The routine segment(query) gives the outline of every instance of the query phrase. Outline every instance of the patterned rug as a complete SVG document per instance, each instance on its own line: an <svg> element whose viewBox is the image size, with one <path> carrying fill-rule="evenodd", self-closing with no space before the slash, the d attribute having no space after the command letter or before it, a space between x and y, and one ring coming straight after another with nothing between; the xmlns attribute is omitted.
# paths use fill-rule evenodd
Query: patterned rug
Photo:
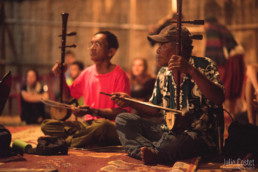
<svg viewBox="0 0 258 172"><path fill-rule="evenodd" d="M11 132L12 136L12 142L16 140L17 139L23 140L23 141L28 143L32 145L32 147L36 147L37 143L37 141L38 137L43 136L45 136L44 135L41 130L40 125L29 125L25 126L7 126L6 128Z"/></svg>
<svg viewBox="0 0 258 172"><path fill-rule="evenodd" d="M128 156L127 155L121 146L115 146L113 147L103 147L88 149L69 149L68 155L52 156L41 156L37 155L25 154L22 156L16 156L4 159L0 159L0 172L5 171L66 171L90 171L109 172L113 171L122 172L128 171L149 172L157 172L180 171L188 172L193 171L232 171L232 169L235 171L239 171L244 169L243 166L237 166L229 168L228 166L223 166L223 161L207 162L202 160L198 157L188 160L183 161L179 161L174 164L166 165L162 165L148 166L143 164L142 161L134 159ZM12 135L12 142L16 139L20 139L30 144L34 147L36 147L38 137L43 136L43 134L40 129L40 126L8 126L7 128L11 131ZM251 171L255 169L247 169Z"/></svg>

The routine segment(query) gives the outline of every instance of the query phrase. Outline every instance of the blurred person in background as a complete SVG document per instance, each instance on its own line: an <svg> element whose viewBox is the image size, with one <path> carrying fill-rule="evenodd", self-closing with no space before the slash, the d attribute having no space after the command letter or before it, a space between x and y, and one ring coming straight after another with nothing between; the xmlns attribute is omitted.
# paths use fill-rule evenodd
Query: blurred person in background
<svg viewBox="0 0 258 172"><path fill-rule="evenodd" d="M146 59L140 58L135 58L131 67L130 76L130 82L131 96L136 99L144 101L148 101L150 97L151 97L155 82L155 78L149 74L148 69L148 64Z"/></svg>
<svg viewBox="0 0 258 172"><path fill-rule="evenodd" d="M241 95L242 97L242 91L245 73L244 55L244 51L241 45L237 43L233 35L226 27L219 23L215 16L207 18L204 26L206 35L206 43L205 56L210 58L216 63L220 75L220 79L224 85L225 91L225 101L223 104L225 109L227 109L230 113L234 115L240 113L243 109Z"/></svg>
<svg viewBox="0 0 258 172"><path fill-rule="evenodd" d="M72 85L73 81L78 77L83 70L84 68L84 64L82 62L78 61L74 61L70 66L70 77L66 79L66 81L68 86ZM84 105L83 101L83 97L82 97L78 99L78 104L80 105Z"/></svg>
<svg viewBox="0 0 258 172"><path fill-rule="evenodd" d="M70 70L69 73L70 77L66 79L67 84L70 85L71 85L74 80L78 77L84 68L84 64L83 63L79 61L77 61L73 62L70 66Z"/></svg>
<svg viewBox="0 0 258 172"><path fill-rule="evenodd" d="M69 82L67 83L71 83L72 82L71 77L72 79L71 75L70 68L72 64L76 61L75 55L73 51L72 51L69 50L65 52L65 63L67 67L67 68L64 75L65 75L65 80ZM54 94L55 100L59 100L60 98L60 87L58 83L59 81L59 77L56 76L55 79L56 80L54 86Z"/></svg>
<svg viewBox="0 0 258 172"><path fill-rule="evenodd" d="M40 99L48 99L49 97L48 93L43 89L43 85L38 81L38 74L37 70L33 69L29 69L26 73L26 84L22 86L21 91L21 120L27 122L25 123L30 124L41 123L45 117L45 113L44 104L40 102Z"/></svg>
<svg viewBox="0 0 258 172"><path fill-rule="evenodd" d="M65 56L65 62L67 65L67 71L65 73L65 78L67 79L71 77L70 72L70 66L76 61L75 54L71 51L66 51Z"/></svg>

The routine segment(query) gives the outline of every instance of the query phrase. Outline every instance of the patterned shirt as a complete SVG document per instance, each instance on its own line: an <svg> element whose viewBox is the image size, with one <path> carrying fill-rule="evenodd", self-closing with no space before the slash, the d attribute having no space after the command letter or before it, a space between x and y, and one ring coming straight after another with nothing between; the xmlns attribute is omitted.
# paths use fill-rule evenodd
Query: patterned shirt
<svg viewBox="0 0 258 172"><path fill-rule="evenodd" d="M180 109L185 109L191 112L193 116L193 121L190 128L186 131L194 131L200 134L201 136L208 145L213 147L216 146L217 134L216 126L217 124L215 119L219 118L223 121L222 105L216 105L213 103L202 94L197 85L192 78L188 75L184 75L180 84L180 95L179 99L180 105ZM150 100L153 104L158 105L169 108L176 109L176 83L171 71L168 71L168 67L163 67L159 71L153 92L152 96ZM222 84L219 79L219 74L216 66L214 62L208 58L202 57L190 57L189 62L191 65L197 69L211 81L220 87L224 89ZM203 112L202 108L206 108L207 110ZM160 112L164 114L164 118L166 116L165 112Z"/></svg>

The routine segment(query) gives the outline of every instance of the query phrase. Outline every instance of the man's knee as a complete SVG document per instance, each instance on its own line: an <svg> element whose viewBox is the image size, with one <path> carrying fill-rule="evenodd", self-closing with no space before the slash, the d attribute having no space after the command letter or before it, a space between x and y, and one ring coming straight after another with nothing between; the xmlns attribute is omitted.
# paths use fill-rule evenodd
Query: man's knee
<svg viewBox="0 0 258 172"><path fill-rule="evenodd" d="M51 119L47 119L43 121L41 125L41 129L44 134L47 135L63 136L64 131L64 127L63 122L59 121L60 120Z"/></svg>
<svg viewBox="0 0 258 172"><path fill-rule="evenodd" d="M122 113L118 115L115 120L115 124L118 125L126 125L137 120L137 119L140 117L136 115L131 113Z"/></svg>
<svg viewBox="0 0 258 172"><path fill-rule="evenodd" d="M189 135L184 134L182 135L176 135L178 136L171 135L167 135L167 137L163 138L162 142L158 147L159 156L165 161L173 161L177 160L190 158L198 154L198 142L195 142L194 139L189 136Z"/></svg>
<svg viewBox="0 0 258 172"><path fill-rule="evenodd" d="M97 119L91 127L92 131L94 134L94 136L98 143L99 144L116 145L120 143L119 141L114 122L111 121L106 119Z"/></svg>
<svg viewBox="0 0 258 172"><path fill-rule="evenodd" d="M49 121L53 120L51 119L46 119L42 121L41 126L41 127L45 126L48 122L49 124Z"/></svg>
<svg viewBox="0 0 258 172"><path fill-rule="evenodd" d="M115 124L114 126L114 122L111 121L106 119L99 119L94 123L94 127L95 125L98 129L99 128L105 129L114 128Z"/></svg>
<svg viewBox="0 0 258 172"><path fill-rule="evenodd" d="M48 129L52 119L45 119L41 124L41 129L44 134L45 134L45 133Z"/></svg>

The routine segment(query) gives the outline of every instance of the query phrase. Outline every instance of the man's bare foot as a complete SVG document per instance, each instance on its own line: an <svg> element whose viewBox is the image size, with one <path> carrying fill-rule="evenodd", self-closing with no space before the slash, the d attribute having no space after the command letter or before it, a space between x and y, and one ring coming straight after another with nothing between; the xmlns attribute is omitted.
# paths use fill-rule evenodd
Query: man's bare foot
<svg viewBox="0 0 258 172"><path fill-rule="evenodd" d="M158 163L158 157L157 152L156 152L152 149L146 147L142 147L141 150L141 156L142 160L144 163L144 164L148 165L153 164L151 165L156 164Z"/></svg>

